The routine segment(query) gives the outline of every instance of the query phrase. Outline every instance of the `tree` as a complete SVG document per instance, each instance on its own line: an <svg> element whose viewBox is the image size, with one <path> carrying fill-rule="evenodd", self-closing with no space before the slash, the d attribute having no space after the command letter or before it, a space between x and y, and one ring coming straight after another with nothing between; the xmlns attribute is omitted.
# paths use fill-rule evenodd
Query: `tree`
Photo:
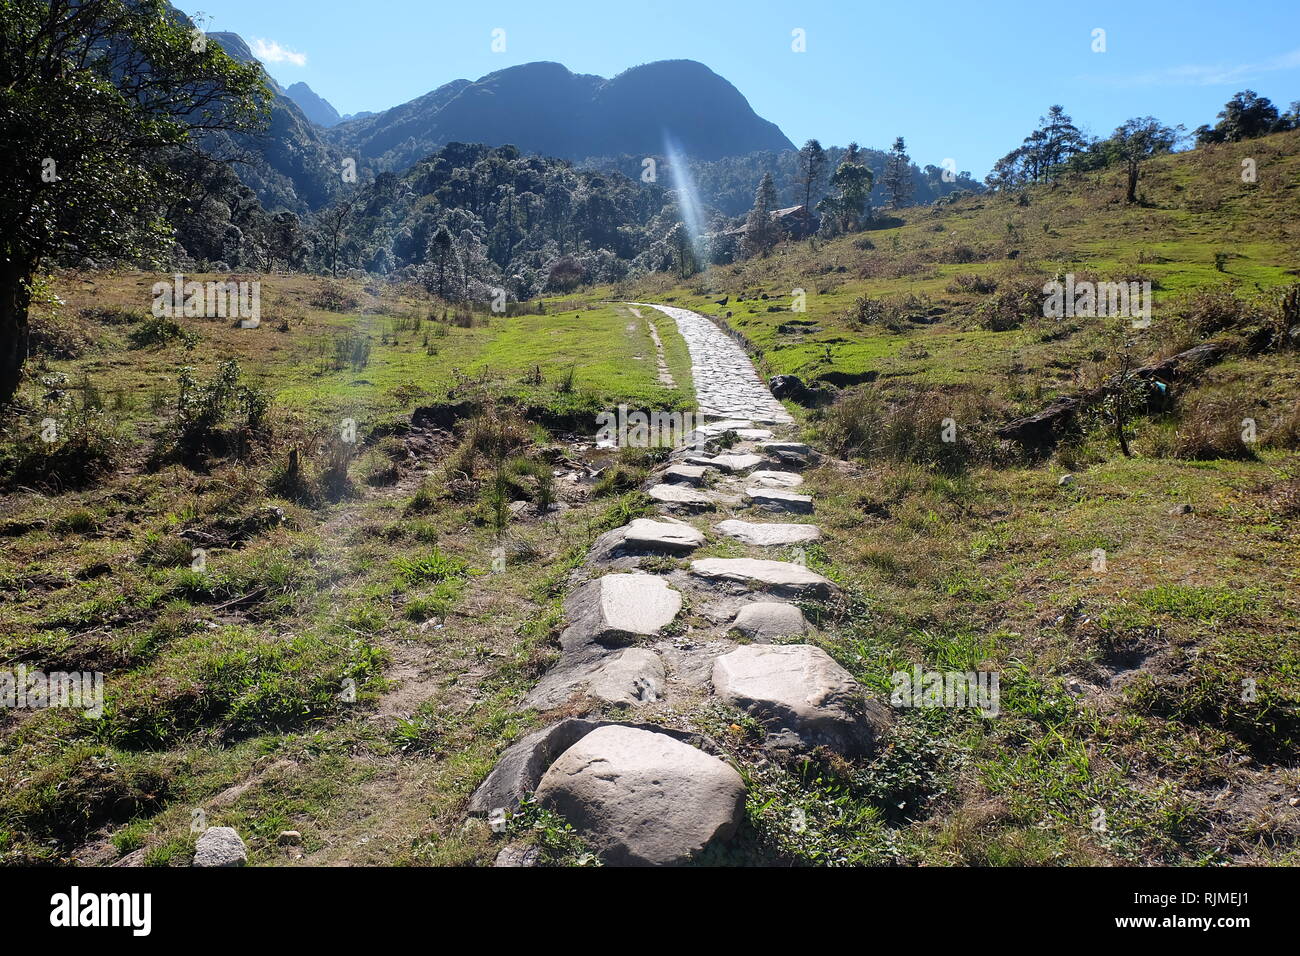
<svg viewBox="0 0 1300 956"><path fill-rule="evenodd" d="M794 182L803 189L804 203L803 217L805 222L805 234L810 234L814 192L821 186L827 160L825 152L817 139L809 139L799 152L799 162L798 171Z"/></svg>
<svg viewBox="0 0 1300 956"><path fill-rule="evenodd" d="M1218 115L1219 121L1213 128L1203 125L1194 132L1197 146L1213 143L1236 142L1288 129L1291 125L1279 115L1279 111L1268 98L1258 96L1252 89L1236 93Z"/></svg>
<svg viewBox="0 0 1300 956"><path fill-rule="evenodd" d="M836 194L824 198L817 207L822 216L821 233L828 238L860 229L865 217L869 214L867 205L874 182L874 177L870 169L860 162L861 152L856 143L851 143L831 178L831 184Z"/></svg>
<svg viewBox="0 0 1300 956"><path fill-rule="evenodd" d="M698 271L695 252L689 231L682 222L678 222L672 227L665 240L671 248L678 267L679 277L684 278Z"/></svg>
<svg viewBox="0 0 1300 956"><path fill-rule="evenodd" d="M1116 130L1112 137L1118 153L1127 167L1127 183L1126 202L1133 203L1137 201L1136 191L1141 163L1153 155L1170 152L1183 134L1183 126L1165 127L1151 116L1128 120Z"/></svg>
<svg viewBox="0 0 1300 956"><path fill-rule="evenodd" d="M1073 123L1072 119L1060 105L1052 105L1047 115L1039 118L1039 126L1026 137L1021 145L997 161L985 181L993 189L1017 188L1031 182L1051 181L1062 168L1069 168L1071 158L1089 149L1089 142Z"/></svg>
<svg viewBox="0 0 1300 956"><path fill-rule="evenodd" d="M444 223L437 230L430 239L428 247L427 258L437 271L437 285L435 290L438 297L442 299L446 299L446 282L448 265L452 263L453 247L453 235Z"/></svg>
<svg viewBox="0 0 1300 956"><path fill-rule="evenodd" d="M838 191L838 201L845 231L854 231L860 228L864 219L870 218L868 203L874 183L874 176L871 170L859 161L860 153L857 143L851 143L843 160L832 176L832 184Z"/></svg>
<svg viewBox="0 0 1300 956"><path fill-rule="evenodd" d="M746 257L758 254L766 256L780 238L781 234L780 226L772 219L777 207L777 195L774 181L771 173L765 173L756 191L754 205L746 219L744 243L744 253Z"/></svg>
<svg viewBox="0 0 1300 956"><path fill-rule="evenodd" d="M354 193L351 197L338 203L332 208L321 213L321 218L325 225L329 250L331 277L337 277L337 264L340 245L340 238L348 217L359 198L359 194Z"/></svg>
<svg viewBox="0 0 1300 956"><path fill-rule="evenodd" d="M17 390L28 349L31 282L44 259L81 256L145 259L169 247L172 235L158 197L173 195L177 184L168 160L194 133L255 130L265 122L270 94L259 65L238 63L161 0L6 0L0 19L0 164L7 182L0 194L0 402L10 400Z"/></svg>
<svg viewBox="0 0 1300 956"><path fill-rule="evenodd" d="M1040 117L1040 128L1032 136L1038 147L1038 165L1040 173L1044 178L1050 179L1053 172L1073 155L1083 151L1088 143L1061 105L1052 105L1046 117Z"/></svg>
<svg viewBox="0 0 1300 956"><path fill-rule="evenodd" d="M904 140L901 136L896 138L886 161L882 181L891 198L891 207L897 209L904 205L913 192L910 157L907 155Z"/></svg>

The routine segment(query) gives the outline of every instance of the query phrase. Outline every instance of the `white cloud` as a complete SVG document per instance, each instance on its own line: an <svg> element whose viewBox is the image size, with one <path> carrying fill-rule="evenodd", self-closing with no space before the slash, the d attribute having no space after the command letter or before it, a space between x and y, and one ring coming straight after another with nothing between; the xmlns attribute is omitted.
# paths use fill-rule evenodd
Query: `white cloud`
<svg viewBox="0 0 1300 956"><path fill-rule="evenodd" d="M304 53L296 52L281 46L277 41L269 41L259 38L253 38L252 52L260 60L265 63L277 63L286 62L299 67L305 66L308 58Z"/></svg>
<svg viewBox="0 0 1300 956"><path fill-rule="evenodd" d="M1132 75L1108 77L1092 76L1092 80L1108 85L1128 87L1132 86L1169 85L1192 85L1201 86L1237 84L1249 77L1264 73L1300 68L1300 48L1256 63L1206 65L1184 65Z"/></svg>

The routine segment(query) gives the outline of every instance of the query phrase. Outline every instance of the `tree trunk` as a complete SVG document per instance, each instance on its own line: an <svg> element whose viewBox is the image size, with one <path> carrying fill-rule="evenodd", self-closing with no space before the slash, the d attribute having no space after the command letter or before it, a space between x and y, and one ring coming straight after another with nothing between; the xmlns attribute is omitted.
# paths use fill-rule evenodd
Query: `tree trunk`
<svg viewBox="0 0 1300 956"><path fill-rule="evenodd" d="M0 260L0 404L7 403L17 392L23 366L28 355L29 337L28 312L30 300L29 280L33 270L28 264L12 259Z"/></svg>
<svg viewBox="0 0 1300 956"><path fill-rule="evenodd" d="M1137 202L1136 191L1139 173L1138 162L1130 162L1128 166L1128 173L1126 202L1131 204Z"/></svg>

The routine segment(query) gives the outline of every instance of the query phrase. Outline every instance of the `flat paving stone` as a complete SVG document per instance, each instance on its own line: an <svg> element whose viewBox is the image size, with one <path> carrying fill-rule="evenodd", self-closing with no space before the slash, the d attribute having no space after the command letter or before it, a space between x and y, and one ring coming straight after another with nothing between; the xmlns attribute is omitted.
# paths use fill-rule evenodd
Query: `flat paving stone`
<svg viewBox="0 0 1300 956"><path fill-rule="evenodd" d="M831 581L802 565L790 562L745 558L708 558L691 561L690 573L706 580L762 586L771 591L801 596L828 597L836 588Z"/></svg>
<svg viewBox="0 0 1300 956"><path fill-rule="evenodd" d="M715 507L715 500L704 493L676 484L661 483L653 486L646 492L651 498L665 504L695 508L710 508Z"/></svg>
<svg viewBox="0 0 1300 956"><path fill-rule="evenodd" d="M764 488L750 488L745 491L745 498L752 504L769 510L803 514L813 513L813 498L782 489Z"/></svg>
<svg viewBox="0 0 1300 956"><path fill-rule="evenodd" d="M702 484L708 471L707 467L693 464L674 464L665 469L662 475L662 480L667 483L682 484L697 486Z"/></svg>
<svg viewBox="0 0 1300 956"><path fill-rule="evenodd" d="M691 526L682 522L637 518L625 526L624 544L628 549L680 553L688 552L706 543L703 533Z"/></svg>
<svg viewBox="0 0 1300 956"><path fill-rule="evenodd" d="M779 546L813 542L819 540L821 536L820 530L816 525L787 523L766 523L748 522L736 519L729 519L716 524L717 531L748 544L758 546Z"/></svg>
<svg viewBox="0 0 1300 956"><path fill-rule="evenodd" d="M682 596L657 575L633 573L610 573L595 579L574 590L566 602L566 614L571 622L560 638L565 650L580 650L593 642L601 644L625 643L637 637L656 635L675 619L682 606Z"/></svg>
<svg viewBox="0 0 1300 956"><path fill-rule="evenodd" d="M758 470L748 474L748 481L752 487L767 488L781 488L790 489L802 485L804 481L803 477L793 472L769 470Z"/></svg>
<svg viewBox="0 0 1300 956"><path fill-rule="evenodd" d="M761 456L750 454L720 454L714 457L702 456L692 456L686 460L690 464L716 468L722 471L732 474L742 474L756 468L765 461Z"/></svg>
<svg viewBox="0 0 1300 956"><path fill-rule="evenodd" d="M743 646L716 659L712 679L716 695L761 719L768 728L767 745L775 748L806 749L824 745L844 755L857 756L871 752L879 736L888 725L888 714L882 705L867 701L862 687L822 649L806 644L786 645L758 644Z"/></svg>
<svg viewBox="0 0 1300 956"><path fill-rule="evenodd" d="M786 637L803 635L811 629L800 607L789 603L764 601L744 605L730 626L746 637L759 642L767 642Z"/></svg>
<svg viewBox="0 0 1300 956"><path fill-rule="evenodd" d="M563 816L605 863L612 865L680 865L692 861L708 846L731 838L742 821L745 785L739 774L725 762L664 734L613 724L593 730L564 752L544 774L535 794L540 805Z"/></svg>

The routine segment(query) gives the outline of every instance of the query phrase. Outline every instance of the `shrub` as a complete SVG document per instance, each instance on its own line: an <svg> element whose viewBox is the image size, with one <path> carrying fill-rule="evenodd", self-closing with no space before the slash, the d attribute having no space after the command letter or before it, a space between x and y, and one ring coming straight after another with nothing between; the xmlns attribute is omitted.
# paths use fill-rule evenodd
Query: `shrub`
<svg viewBox="0 0 1300 956"><path fill-rule="evenodd" d="M1253 448L1243 439L1243 421L1249 414L1244 402L1234 398L1211 397L1190 399L1179 411L1178 422L1172 441L1171 454L1175 458L1201 460L1228 459L1245 460L1256 458Z"/></svg>
<svg viewBox="0 0 1300 956"><path fill-rule="evenodd" d="M823 438L836 454L869 460L883 458L888 460L912 462L943 473L958 473L977 461L993 459L993 443L984 423L995 416L986 399L971 393L948 393L935 390L920 391L893 402L876 386L848 390L825 412L820 427Z"/></svg>
<svg viewBox="0 0 1300 956"><path fill-rule="evenodd" d="M1035 280L1023 279L1002 288L978 307L975 317L983 329L996 332L1018 329L1028 320L1042 316L1043 308L1042 284Z"/></svg>
<svg viewBox="0 0 1300 956"><path fill-rule="evenodd" d="M325 281L317 289L310 300L311 304L316 308L336 312L347 312L356 308L358 304L358 299L344 288L341 284L333 281Z"/></svg>
<svg viewBox="0 0 1300 956"><path fill-rule="evenodd" d="M984 295L990 294L996 291L998 284L995 279L971 273L956 276L950 281L946 290L951 293L974 293Z"/></svg>
<svg viewBox="0 0 1300 956"><path fill-rule="evenodd" d="M180 340L189 349L197 342L197 336L185 330L170 317L162 316L151 316L128 334L128 339L133 349L164 345L172 341Z"/></svg>
<svg viewBox="0 0 1300 956"><path fill-rule="evenodd" d="M205 384L198 382L190 367L183 368L178 378L177 404L169 438L170 446L161 450L161 457L177 456L186 461L193 461L203 456L246 455L253 441L269 437L268 419L269 399L262 390L242 384L240 365L232 360L224 363L214 378Z"/></svg>
<svg viewBox="0 0 1300 956"><path fill-rule="evenodd" d="M99 407L91 406L70 412L65 419L50 418L42 420L35 432L8 433L0 452L0 472L7 484L23 484L58 490L84 487L117 468L126 444L119 425ZM52 434L52 441L45 437Z"/></svg>

